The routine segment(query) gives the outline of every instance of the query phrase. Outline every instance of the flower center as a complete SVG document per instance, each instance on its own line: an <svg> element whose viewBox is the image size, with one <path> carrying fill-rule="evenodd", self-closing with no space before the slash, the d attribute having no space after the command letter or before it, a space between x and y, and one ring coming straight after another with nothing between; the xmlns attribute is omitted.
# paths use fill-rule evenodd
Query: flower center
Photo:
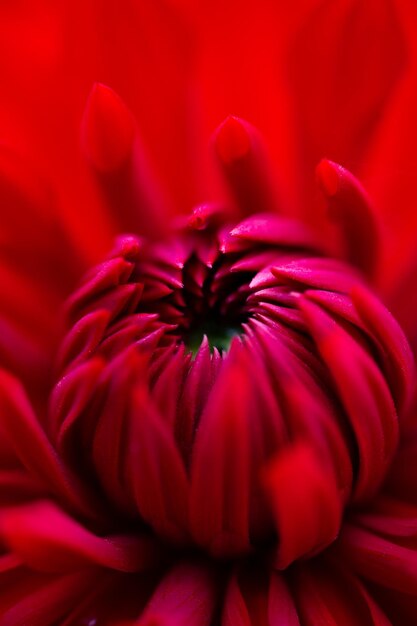
<svg viewBox="0 0 417 626"><path fill-rule="evenodd" d="M241 335L244 331L243 325L250 319L251 311L246 300L250 292L249 284L255 273L254 271L233 271L233 264L238 259L238 255L224 255L215 247L210 259L204 258L205 247L218 243L206 239L199 234L200 240L194 242L196 248L181 264L168 266L163 259L156 257L152 258L152 265L139 260L137 268L137 280L143 280L144 286L143 300L139 304L139 310L159 315L160 320L172 326L171 334L183 341L186 347L195 355L206 336L212 351L216 349L222 353L227 352L234 337Z"/></svg>
<svg viewBox="0 0 417 626"><path fill-rule="evenodd" d="M195 357L205 337L207 337L211 350L215 348L221 352L227 352L234 337L239 336L242 331L242 327L228 325L220 319L210 318L201 321L192 326L184 338L186 344Z"/></svg>
<svg viewBox="0 0 417 626"><path fill-rule="evenodd" d="M213 267L208 267L201 263L197 258L193 258L184 265L183 272L183 285L182 294L184 301L183 313L182 334L183 341L195 356L206 336L212 351L216 348L221 353L228 351L233 338L242 334L243 330L242 325L248 320L249 314L245 303L246 287L253 275L231 275L228 266L220 254Z"/></svg>
<svg viewBox="0 0 417 626"><path fill-rule="evenodd" d="M63 343L61 358L62 377L55 388L51 424L59 454L77 471L81 468L98 483L119 519L144 526L166 543L186 551L194 547L222 559L263 552L264 545L274 543L276 566L284 568L297 558L314 555L335 539L346 503L361 503L378 490L393 456L398 436L397 407L404 396L402 344L393 340L392 322L344 264L321 256L298 225L283 219L256 216L232 229L180 233L173 242L143 243L132 237L122 238L111 258L94 271L71 299L68 310L73 327ZM68 419L63 412L75 396L78 400ZM378 319L377 333L369 321ZM362 295L351 298L353 288Z"/></svg>

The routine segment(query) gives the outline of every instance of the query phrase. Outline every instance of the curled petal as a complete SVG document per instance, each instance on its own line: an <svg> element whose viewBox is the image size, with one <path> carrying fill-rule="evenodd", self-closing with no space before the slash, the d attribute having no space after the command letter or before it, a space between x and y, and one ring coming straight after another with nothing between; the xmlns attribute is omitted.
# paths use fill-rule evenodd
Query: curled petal
<svg viewBox="0 0 417 626"><path fill-rule="evenodd" d="M378 354L381 366L391 390L398 412L403 416L407 412L414 388L415 365L411 350L406 338L398 323L390 313L372 293L364 285L354 282L348 294L342 294L331 291L317 290L306 290L305 295L309 300L318 304L332 315L346 321L362 330L373 344L373 348Z"/></svg>
<svg viewBox="0 0 417 626"><path fill-rule="evenodd" d="M64 619L73 606L79 602L85 595L85 590L96 582L99 576L97 571L89 569L85 571L50 577L22 570L16 581L11 585L2 580L2 591L0 599L0 626L21 626L26 623L32 626L52 626Z"/></svg>
<svg viewBox="0 0 417 626"><path fill-rule="evenodd" d="M212 619L216 605L216 587L215 578L212 572L202 566L191 563L181 563L176 566L162 579L144 611L143 616L137 621L137 626L179 626L208 626L212 623Z"/></svg>
<svg viewBox="0 0 417 626"><path fill-rule="evenodd" d="M165 229L165 204L158 187L153 181L140 143L134 118L120 98L113 90L103 84L96 84L91 92L85 112L82 129L82 135L85 152L114 223L121 231L138 232L154 238L159 238Z"/></svg>
<svg viewBox="0 0 417 626"><path fill-rule="evenodd" d="M102 172L110 172L123 166L131 154L135 133L135 123L133 117L115 92L105 85L96 83L90 94L84 115L83 126L83 146L86 154L93 167Z"/></svg>
<svg viewBox="0 0 417 626"><path fill-rule="evenodd" d="M279 266L274 265L271 269L272 274L279 279L294 283L295 289L300 285L315 289L328 290L337 293L349 293L354 285L358 283L358 276L354 274L348 266L338 261L319 258L304 258L288 262Z"/></svg>
<svg viewBox="0 0 417 626"><path fill-rule="evenodd" d="M58 369L61 373L69 366L73 367L91 356L103 338L105 331L110 320L110 313L105 310L97 310L81 318L70 330L62 343L58 356Z"/></svg>
<svg viewBox="0 0 417 626"><path fill-rule="evenodd" d="M206 402L215 377L215 370L210 354L210 348L208 340L205 335L197 353L191 364L189 371L185 379L181 399L181 404L182 410L177 424L176 431L178 444L185 457L189 458L192 449L192 445L196 427Z"/></svg>
<svg viewBox="0 0 417 626"><path fill-rule="evenodd" d="M121 257L117 257L106 261L96 267L86 276L83 284L79 289L74 292L67 302L67 314L73 323L78 320L94 305L94 309L100 309L98 302L101 298L108 302L110 296L118 291L120 292L126 287L134 267L133 263Z"/></svg>
<svg viewBox="0 0 417 626"><path fill-rule="evenodd" d="M273 572L270 577L268 611L269 622L270 626L280 626L285 623L285 626L300 626L298 612L294 600L283 575Z"/></svg>
<svg viewBox="0 0 417 626"><path fill-rule="evenodd" d="M128 315L136 311L137 306L140 300L143 289L143 285L139 283L124 284L108 290L94 300L87 304L84 309L78 310L75 308L69 312L71 319L76 320L79 316L88 314L96 310L102 310L108 312L111 322L121 314Z"/></svg>
<svg viewBox="0 0 417 626"><path fill-rule="evenodd" d="M253 324L256 336L263 349L263 356L272 375L268 382L276 394L280 404L283 422L288 433L287 441L309 443L319 455L323 463L329 463L328 471L333 472L341 498L344 502L351 496L353 473L349 436L334 407L313 375L312 371L319 372L323 364L308 350L303 350L299 343L285 337L282 327L279 327L281 338L276 337L265 325L261 326Z"/></svg>
<svg viewBox="0 0 417 626"><path fill-rule="evenodd" d="M360 511L355 513L350 517L350 521L367 529L388 538L400 540L402 544L417 548L417 507L404 502L395 498L380 494L364 511Z"/></svg>
<svg viewBox="0 0 417 626"><path fill-rule="evenodd" d="M55 441L62 443L62 438L68 430L80 416L91 401L101 373L104 367L104 363L102 359L98 358L93 358L73 369L65 376L61 379L54 389L50 397L49 416L50 428ZM62 451L61 447L58 443L58 449Z"/></svg>
<svg viewBox="0 0 417 626"><path fill-rule="evenodd" d="M361 285L357 285L352 289L351 296L353 304L361 319L367 327L368 332L376 338L386 372L387 378L392 383L392 393L397 402L400 409L407 410L415 385L415 365L412 352L405 336L401 328L389 312L380 302L377 298Z"/></svg>
<svg viewBox="0 0 417 626"><path fill-rule="evenodd" d="M297 614L297 610L288 587L282 576L274 571L267 576L265 571L244 571L232 575L227 588L222 614L222 626L256 626L260 624L267 624L271 626L300 626Z"/></svg>
<svg viewBox="0 0 417 626"><path fill-rule="evenodd" d="M190 522L193 536L196 542L214 554L220 556L250 550L249 535L249 488L250 474L249 421L246 391L248 384L247 373L238 361L233 359L233 347L229 355L229 359L212 389L199 425L193 450L191 469ZM235 394L232 390L240 390Z"/></svg>
<svg viewBox="0 0 417 626"><path fill-rule="evenodd" d="M81 307L86 306L89 302L100 294L105 292L110 289L118 286L127 283L134 267L132 263L120 257L105 261L101 264L94 267L94 271L89 274L87 274L85 284L79 288L71 298L70 302L75 301L77 306Z"/></svg>
<svg viewBox="0 0 417 626"><path fill-rule="evenodd" d="M279 544L274 564L280 569L285 569L288 565L301 556L313 554L333 541L339 530L342 511L342 505L334 476L328 471L328 467L322 464L309 446L299 444L281 452L268 465L264 472L264 482L276 521Z"/></svg>
<svg viewBox="0 0 417 626"><path fill-rule="evenodd" d="M319 245L310 232L297 222L288 218L273 216L259 212L259 213L249 217L239 223L229 232L228 231L220 245L222 252L227 253L249 249L255 244L263 244L273 246L281 246L291 248L296 248L317 250Z"/></svg>
<svg viewBox="0 0 417 626"><path fill-rule="evenodd" d="M311 565L299 565L295 573L292 586L299 612L300 620L303 626L315 626L320 623L331 626L391 626L391 623L366 590L360 580L351 574L347 568L335 567L317 564Z"/></svg>
<svg viewBox="0 0 417 626"><path fill-rule="evenodd" d="M394 453L398 439L398 419L387 384L375 362L354 338L319 307L305 297L300 297L299 306L303 312L318 349L331 374L347 413L356 438L359 454L359 472L355 492L355 499L360 500L372 493L379 487ZM345 367L348 359L350 367Z"/></svg>
<svg viewBox="0 0 417 626"><path fill-rule="evenodd" d="M71 505L88 516L96 516L92 509L92 499L80 482L73 477L67 469L63 466L36 417L31 407L23 389L18 381L4 371L0 371L0 406L2 417L2 430L24 466L46 485L50 485L55 491L66 498Z"/></svg>
<svg viewBox="0 0 417 626"><path fill-rule="evenodd" d="M181 406L179 400L186 372L189 368L191 359L191 355L186 353L185 346L180 346L172 355L170 360L166 365L159 375L152 390L152 395L156 406L159 412L170 425L174 428L178 412L181 416L181 413L177 408Z"/></svg>
<svg viewBox="0 0 417 626"><path fill-rule="evenodd" d="M191 214L187 219L186 223L189 228L196 231L202 231L217 226L221 225L224 221L227 214L225 208L221 205L214 203L204 203L206 204L201 204L194 208Z"/></svg>
<svg viewBox="0 0 417 626"><path fill-rule="evenodd" d="M318 166L316 171L319 183L329 203L329 216L339 223L346 246L346 256L349 261L361 270L371 279L375 276L378 267L379 257L379 234L375 216L369 198L359 182L352 174L339 165L324 159Z"/></svg>
<svg viewBox="0 0 417 626"><path fill-rule="evenodd" d="M346 524L335 548L338 558L344 559L360 576L387 588L410 594L417 595L417 567L416 548L404 547L393 540L382 537L373 531L351 524Z"/></svg>
<svg viewBox="0 0 417 626"><path fill-rule="evenodd" d="M224 601L224 604L222 614L222 626L251 626L252 623L247 606L244 599L236 576L233 576L228 585Z"/></svg>
<svg viewBox="0 0 417 626"><path fill-rule="evenodd" d="M0 512L0 534L9 547L31 568L45 572L63 572L77 569L88 564L99 565L125 572L136 572L156 563L156 549L152 540L141 535L100 537L96 536L49 501L38 501L33 503L14 508L4 509Z"/></svg>
<svg viewBox="0 0 417 626"><path fill-rule="evenodd" d="M153 404L148 391L142 385L133 390L129 430L128 472L132 490L141 516L162 536L180 543L185 541L188 522L188 480L182 458L174 439L173 432L169 425L159 414Z"/></svg>
<svg viewBox="0 0 417 626"><path fill-rule="evenodd" d="M241 216L257 212L265 212L278 213L280 206L279 195L271 173L269 159L257 131L248 123L236 117L230 116L217 129L214 139L215 152L223 173L234 196Z"/></svg>

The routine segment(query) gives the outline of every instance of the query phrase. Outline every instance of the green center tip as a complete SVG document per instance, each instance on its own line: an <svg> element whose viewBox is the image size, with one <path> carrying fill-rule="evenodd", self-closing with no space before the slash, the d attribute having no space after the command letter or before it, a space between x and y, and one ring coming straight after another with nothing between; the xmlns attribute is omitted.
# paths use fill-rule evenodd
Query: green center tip
<svg viewBox="0 0 417 626"><path fill-rule="evenodd" d="M197 326L191 329L186 339L186 343L193 356L196 356L205 335L207 337L211 352L215 348L222 352L227 352L229 349L233 338L240 335L243 329L239 326L223 325L217 322L209 321Z"/></svg>

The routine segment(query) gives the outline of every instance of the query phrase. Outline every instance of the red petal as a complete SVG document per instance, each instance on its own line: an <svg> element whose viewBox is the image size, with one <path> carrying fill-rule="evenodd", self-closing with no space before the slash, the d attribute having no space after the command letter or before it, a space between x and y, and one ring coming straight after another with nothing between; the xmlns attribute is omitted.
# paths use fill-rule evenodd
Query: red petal
<svg viewBox="0 0 417 626"><path fill-rule="evenodd" d="M96 514L92 508L91 495L87 496L85 487L72 476L61 463L59 459L31 408L24 391L19 382L4 371L0 371L0 405L3 418L2 423L3 432L23 464L38 478L46 485L50 485L59 495L64 496L72 506L89 516Z"/></svg>
<svg viewBox="0 0 417 626"><path fill-rule="evenodd" d="M160 535L173 541L182 543L185 539L188 522L188 480L181 456L175 442L172 428L167 424L154 407L150 395L140 384L133 392L130 420L128 464L128 476L140 514L153 528Z"/></svg>
<svg viewBox="0 0 417 626"><path fill-rule="evenodd" d="M94 167L105 172L119 169L130 156L135 134L135 125L133 117L127 109L124 104L114 91L102 84L96 83L91 91L84 115L83 126L83 134L84 148L89 159Z"/></svg>
<svg viewBox="0 0 417 626"><path fill-rule="evenodd" d="M221 245L222 251L226 253L237 251L248 248L250 251L254 244L264 244L274 246L295 247L303 249L306 248L316 251L319 247L312 234L301 223L287 218L283 218L268 214L260 213L250 217L239 223L228 234L225 240Z"/></svg>
<svg viewBox="0 0 417 626"><path fill-rule="evenodd" d="M383 538L371 531L350 524L346 524L335 548L338 557L343 559L362 577L375 582L390 589L395 589L401 592L416 595L417 591L417 558L416 549L407 548L397 544L393 541Z"/></svg>
<svg viewBox="0 0 417 626"><path fill-rule="evenodd" d="M135 122L133 116L119 97L112 89L101 84L96 84L91 92L84 116L83 127L84 147L109 211L114 222L122 231L143 233L152 238L159 238L166 227L165 217L166 211L159 186L152 180L147 161L139 141Z"/></svg>
<svg viewBox="0 0 417 626"><path fill-rule="evenodd" d="M250 548L249 539L249 496L250 462L249 421L246 390L248 386L248 374L234 357L232 347L228 355L228 359L211 392L198 428L192 456L191 477L190 524L195 541L215 555L222 556L246 551Z"/></svg>
<svg viewBox="0 0 417 626"><path fill-rule="evenodd" d="M341 521L342 505L334 476L329 473L327 465L322 464L309 446L300 444L288 448L279 453L273 461L269 463L264 474L265 485L276 520L279 545L275 562L278 569L284 569L295 560L303 556L313 554L332 542L338 533Z"/></svg>
<svg viewBox="0 0 417 626"><path fill-rule="evenodd" d="M334 569L326 564L306 565L300 566L295 573L292 586L299 611L300 620L303 626L317 626L317 624L326 624L326 626L390 626L390 622L367 592L360 580L353 576L341 566Z"/></svg>
<svg viewBox="0 0 417 626"><path fill-rule="evenodd" d="M173 568L161 581L146 608L143 615L137 622L137 626L154 626L159 623L168 626L208 626L212 623L212 619L216 604L216 585L213 573L201 566L188 563L181 563Z"/></svg>
<svg viewBox="0 0 417 626"><path fill-rule="evenodd" d="M96 571L87 570L83 572L60 576L48 577L23 571L12 584L2 583L2 591L0 599L0 626L21 626L25 624L32 626L52 626L64 619L73 606L84 597L86 588L94 585L99 575Z"/></svg>
<svg viewBox="0 0 417 626"><path fill-rule="evenodd" d="M270 577L268 614L270 626L300 626L297 609L293 598L283 575L273 572Z"/></svg>
<svg viewBox="0 0 417 626"><path fill-rule="evenodd" d="M236 576L234 575L229 582L224 600L224 604L222 612L222 618L221 622L222 626L251 626L252 622Z"/></svg>
<svg viewBox="0 0 417 626"><path fill-rule="evenodd" d="M358 285L352 288L351 297L356 310L367 328L368 333L376 338L388 379L392 387L392 392L398 403L400 409L407 409L415 386L415 365L412 353L402 329L380 301L362 286Z"/></svg>
<svg viewBox="0 0 417 626"><path fill-rule="evenodd" d="M219 163L237 204L239 213L242 216L257 212L278 212L280 205L276 183L276 176L272 176L271 165L264 146L256 130L248 123L238 118L229 116L220 126L216 132L214 139L215 150Z"/></svg>
<svg viewBox="0 0 417 626"><path fill-rule="evenodd" d="M398 421L393 402L386 381L373 359L355 338L354 338L318 306L302 296L299 301L299 306L303 312L320 354L328 367L353 429L359 451L359 473L355 491L355 499L362 499L375 491L380 484L392 459L398 440ZM362 419L365 414L367 419Z"/></svg>
<svg viewBox="0 0 417 626"><path fill-rule="evenodd" d="M10 548L27 564L34 569L46 572L63 572L76 569L91 563L125 572L136 572L155 564L157 555L153 541L146 537L138 535L132 536L115 536L99 537L93 534L51 502L45 500L13 508L3 509L0 513L0 534Z"/></svg>
<svg viewBox="0 0 417 626"><path fill-rule="evenodd" d="M370 200L358 180L349 172L339 165L327 160L322 160L316 169L318 179L329 203L329 213L331 218L338 222L345 242L345 255L348 261L364 272L369 278L373 278L377 271L379 256L379 235L376 220L376 216L373 211Z"/></svg>

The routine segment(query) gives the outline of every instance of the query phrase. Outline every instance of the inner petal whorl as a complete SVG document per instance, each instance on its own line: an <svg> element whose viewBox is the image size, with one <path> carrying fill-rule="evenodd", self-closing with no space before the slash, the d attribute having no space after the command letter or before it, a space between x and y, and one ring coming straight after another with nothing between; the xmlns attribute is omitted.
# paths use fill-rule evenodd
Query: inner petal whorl
<svg viewBox="0 0 417 626"><path fill-rule="evenodd" d="M412 363L406 342L393 319L368 291L359 275L341 262L323 256L311 236L295 221L258 214L233 227L218 224L207 228L201 222L178 230L169 241L149 244L128 236L119 240L111 257L92 272L67 304L71 328L62 345L60 359L61 377L55 390L50 414L56 446L71 466L82 467L97 480L106 499L121 518L144 522L157 536L178 547L196 546L219 558L228 558L274 546L276 566L284 568L297 558L315 554L336 537L345 505L366 500L378 489L392 460L398 437L398 414L409 397ZM65 400L77 389L76 407Z"/></svg>

